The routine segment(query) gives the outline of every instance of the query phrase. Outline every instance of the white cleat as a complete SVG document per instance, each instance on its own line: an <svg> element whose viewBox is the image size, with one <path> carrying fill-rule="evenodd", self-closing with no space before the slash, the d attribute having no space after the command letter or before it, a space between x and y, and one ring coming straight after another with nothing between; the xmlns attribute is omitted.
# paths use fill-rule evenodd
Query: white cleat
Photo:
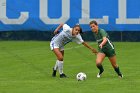
<svg viewBox="0 0 140 93"><path fill-rule="evenodd" d="M100 78L101 76L102 75L98 73L97 76L97 78Z"/></svg>
<svg viewBox="0 0 140 93"><path fill-rule="evenodd" d="M122 74L117 77L122 78L123 78L123 74Z"/></svg>

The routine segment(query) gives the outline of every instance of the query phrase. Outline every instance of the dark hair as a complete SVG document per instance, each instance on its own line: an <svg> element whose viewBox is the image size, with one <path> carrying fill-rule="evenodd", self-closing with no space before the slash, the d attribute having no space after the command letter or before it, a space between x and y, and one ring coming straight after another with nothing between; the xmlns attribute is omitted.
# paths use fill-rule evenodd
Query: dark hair
<svg viewBox="0 0 140 93"><path fill-rule="evenodd" d="M80 34L84 34L83 33L81 26L78 24L77 24L72 28L79 27L80 29Z"/></svg>
<svg viewBox="0 0 140 93"><path fill-rule="evenodd" d="M89 23L91 26L91 24L95 24L97 27L98 23L94 20Z"/></svg>

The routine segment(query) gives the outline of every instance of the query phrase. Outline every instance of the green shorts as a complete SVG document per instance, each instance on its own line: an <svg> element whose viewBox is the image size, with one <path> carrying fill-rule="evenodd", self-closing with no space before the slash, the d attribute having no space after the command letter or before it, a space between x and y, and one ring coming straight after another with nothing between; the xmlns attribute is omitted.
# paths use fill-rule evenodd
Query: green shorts
<svg viewBox="0 0 140 93"><path fill-rule="evenodd" d="M99 48L98 51L98 52L103 53L108 57L114 57L112 56L116 55L115 51L116 50L108 47L109 48L105 47L101 48L103 49Z"/></svg>

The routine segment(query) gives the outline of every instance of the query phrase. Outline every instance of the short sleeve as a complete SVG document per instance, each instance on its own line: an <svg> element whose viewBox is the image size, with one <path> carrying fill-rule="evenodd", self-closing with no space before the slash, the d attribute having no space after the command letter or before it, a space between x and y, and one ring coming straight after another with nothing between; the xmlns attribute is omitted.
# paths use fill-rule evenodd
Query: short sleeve
<svg viewBox="0 0 140 93"><path fill-rule="evenodd" d="M67 31L71 29L70 26L69 26L66 24L64 24L63 27L63 31Z"/></svg>
<svg viewBox="0 0 140 93"><path fill-rule="evenodd" d="M107 37L107 34L105 30L103 29L101 29L101 33L102 37Z"/></svg>
<svg viewBox="0 0 140 93"><path fill-rule="evenodd" d="M78 35L72 40L78 44L80 44L84 42L84 41L79 33Z"/></svg>

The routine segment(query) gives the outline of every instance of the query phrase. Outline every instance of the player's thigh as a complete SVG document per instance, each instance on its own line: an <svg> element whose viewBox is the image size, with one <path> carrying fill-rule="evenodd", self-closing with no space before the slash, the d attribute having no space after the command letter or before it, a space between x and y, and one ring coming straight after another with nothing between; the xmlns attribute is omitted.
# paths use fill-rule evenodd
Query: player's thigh
<svg viewBox="0 0 140 93"><path fill-rule="evenodd" d="M101 64L103 61L105 57L105 54L100 52L97 54L96 63L97 64Z"/></svg>
<svg viewBox="0 0 140 93"><path fill-rule="evenodd" d="M64 58L64 50L62 50L61 53Z"/></svg>
<svg viewBox="0 0 140 93"><path fill-rule="evenodd" d="M60 60L63 60L63 54L60 50L59 48L54 48L53 51L57 57L59 61Z"/></svg>

